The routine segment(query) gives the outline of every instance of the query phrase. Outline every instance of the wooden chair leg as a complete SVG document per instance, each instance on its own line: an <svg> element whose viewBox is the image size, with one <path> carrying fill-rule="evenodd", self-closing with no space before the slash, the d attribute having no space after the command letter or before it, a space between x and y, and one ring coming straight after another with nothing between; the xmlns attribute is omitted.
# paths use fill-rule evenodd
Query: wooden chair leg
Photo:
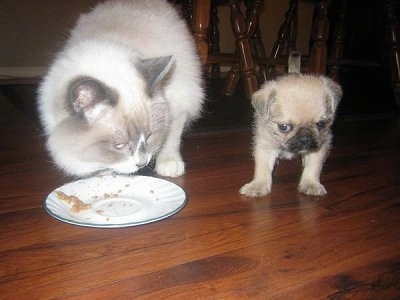
<svg viewBox="0 0 400 300"><path fill-rule="evenodd" d="M193 21L193 26L194 36L197 42L198 52L199 50L200 59L203 65L207 65L208 57L209 45L208 38L210 19L211 0L193 0L193 4L196 9L194 10Z"/></svg>
<svg viewBox="0 0 400 300"><path fill-rule="evenodd" d="M396 16L396 12L398 8L397 1L391 0L386 0L384 6L385 22L386 32L387 54L391 72L392 84L394 93L396 100L398 106L400 106L400 26Z"/></svg>
<svg viewBox="0 0 400 300"><path fill-rule="evenodd" d="M192 29L193 21L193 0L183 0L182 3L182 14L190 28L191 29Z"/></svg>
<svg viewBox="0 0 400 300"><path fill-rule="evenodd" d="M343 46L345 35L345 22L346 14L347 0L341 0L339 9L336 18L334 31L333 36L333 42L330 55L330 59L332 63L328 70L330 78L336 81L340 80L339 79L339 75L340 61L343 57Z"/></svg>
<svg viewBox="0 0 400 300"><path fill-rule="evenodd" d="M297 49L296 44L297 40L298 20L297 7L292 17L292 19L290 23L289 35L287 39L286 55L289 55L291 52L296 50Z"/></svg>
<svg viewBox="0 0 400 300"><path fill-rule="evenodd" d="M254 33L248 32L248 36L250 44L251 49L251 53L258 57L266 57L265 52L263 42L262 44L260 29L257 23L250 26L252 31L253 25L255 28ZM233 95L240 78L240 68L239 63L235 63L231 68L227 75L224 86L223 91L225 95ZM246 16L245 20L247 22L253 18L254 11L257 7L254 6L262 4L255 1L251 0L245 0L246 12ZM259 76L263 82L265 80L265 66L260 66ZM249 31L248 27L246 23L246 30ZM235 53L238 55L238 52Z"/></svg>
<svg viewBox="0 0 400 300"><path fill-rule="evenodd" d="M234 64L229 71L226 77L223 88L223 92L224 94L229 96L233 95L235 91L240 78L240 70L239 63L234 63Z"/></svg>
<svg viewBox="0 0 400 300"><path fill-rule="evenodd" d="M251 98L252 94L258 89L258 81L255 72L255 66L250 44L249 37L254 33L258 20L258 12L259 8L256 2L260 3L262 1L256 1L255 7L248 20L244 18L240 10L239 5L237 0L230 0L231 16L231 24L233 32L235 36L237 53L239 57L239 65L241 77L243 81L247 98Z"/></svg>
<svg viewBox="0 0 400 300"><path fill-rule="evenodd" d="M209 32L210 38L210 53L213 54L219 54L220 52L220 35L218 26L219 22L217 5L212 4L211 11L210 34ZM217 63L213 63L211 66L211 78L220 78L220 65Z"/></svg>
<svg viewBox="0 0 400 300"><path fill-rule="evenodd" d="M257 24L254 34L250 37L250 41L252 52L256 58L261 57L266 57L266 54L264 45L261 37L261 33L260 26ZM245 2L246 8L246 19L249 20L254 9L255 1L250 0L246 0ZM259 76L261 82L267 81L266 80L266 69L265 65L258 65L259 70L258 71L258 78Z"/></svg>
<svg viewBox="0 0 400 300"><path fill-rule="evenodd" d="M313 42L310 57L310 71L315 74L326 74L327 54L327 41L329 33L329 23L327 13L329 5L329 1L322 0L317 3L316 10L316 16L314 21L313 28L312 38Z"/></svg>
<svg viewBox="0 0 400 300"><path fill-rule="evenodd" d="M284 21L280 27L277 35L277 39L273 47L271 52L270 57L274 60L279 56L285 53L285 49L288 42L287 40L295 34L290 32L298 27L291 24L293 23L295 19L297 24L297 14L298 0L290 0L289 8L286 12ZM276 77L275 65L271 64L266 66L266 76L268 80L270 80Z"/></svg>

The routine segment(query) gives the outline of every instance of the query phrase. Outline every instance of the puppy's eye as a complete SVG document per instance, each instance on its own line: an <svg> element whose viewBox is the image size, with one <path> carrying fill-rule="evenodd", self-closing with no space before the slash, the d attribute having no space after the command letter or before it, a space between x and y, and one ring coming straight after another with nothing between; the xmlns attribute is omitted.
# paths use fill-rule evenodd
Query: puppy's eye
<svg viewBox="0 0 400 300"><path fill-rule="evenodd" d="M284 123L282 124L278 124L278 129L283 133L288 133L292 131L293 129L293 125L289 123Z"/></svg>
<svg viewBox="0 0 400 300"><path fill-rule="evenodd" d="M319 130L322 130L326 127L327 123L326 121L322 120L318 122L317 121L316 125Z"/></svg>

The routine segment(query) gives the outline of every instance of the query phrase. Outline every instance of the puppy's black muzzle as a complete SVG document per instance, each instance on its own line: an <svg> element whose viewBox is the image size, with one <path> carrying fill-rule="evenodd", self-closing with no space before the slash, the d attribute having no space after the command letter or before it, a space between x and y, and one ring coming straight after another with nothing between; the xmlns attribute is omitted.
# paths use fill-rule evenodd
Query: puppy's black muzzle
<svg viewBox="0 0 400 300"><path fill-rule="evenodd" d="M319 148L319 144L312 131L306 128L300 128L296 134L296 135L291 138L288 142L288 149L289 151L294 153L305 152L313 152L318 150Z"/></svg>

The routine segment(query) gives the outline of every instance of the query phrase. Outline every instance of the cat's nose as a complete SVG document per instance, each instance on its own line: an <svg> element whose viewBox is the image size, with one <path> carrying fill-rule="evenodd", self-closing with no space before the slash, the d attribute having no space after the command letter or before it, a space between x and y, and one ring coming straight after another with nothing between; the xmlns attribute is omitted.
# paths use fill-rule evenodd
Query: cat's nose
<svg viewBox="0 0 400 300"><path fill-rule="evenodd" d="M141 135L135 149L133 153L133 156L136 167L141 168L145 166L149 163L151 158L151 154L148 153L146 149L146 141L144 135Z"/></svg>
<svg viewBox="0 0 400 300"><path fill-rule="evenodd" d="M135 165L139 168L141 168L145 166L150 162L151 156L150 154L142 153L138 155L135 155Z"/></svg>
<svg viewBox="0 0 400 300"><path fill-rule="evenodd" d="M147 162L143 161L139 162L137 162L135 163L138 168L141 168L147 165Z"/></svg>

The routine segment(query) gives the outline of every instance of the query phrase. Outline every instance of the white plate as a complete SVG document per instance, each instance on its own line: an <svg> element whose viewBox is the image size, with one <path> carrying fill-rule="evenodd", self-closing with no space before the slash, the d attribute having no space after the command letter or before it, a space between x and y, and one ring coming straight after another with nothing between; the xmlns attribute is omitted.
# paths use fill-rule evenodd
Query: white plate
<svg viewBox="0 0 400 300"><path fill-rule="evenodd" d="M182 188L168 181L152 177L142 176L138 176L105 175L80 180L69 183L58 188L49 194L45 201L45 208L48 213L55 218L67 223L83 226L91 227L112 228L133 226L145 224L157 221L168 217L180 211L186 205L186 195Z"/></svg>

